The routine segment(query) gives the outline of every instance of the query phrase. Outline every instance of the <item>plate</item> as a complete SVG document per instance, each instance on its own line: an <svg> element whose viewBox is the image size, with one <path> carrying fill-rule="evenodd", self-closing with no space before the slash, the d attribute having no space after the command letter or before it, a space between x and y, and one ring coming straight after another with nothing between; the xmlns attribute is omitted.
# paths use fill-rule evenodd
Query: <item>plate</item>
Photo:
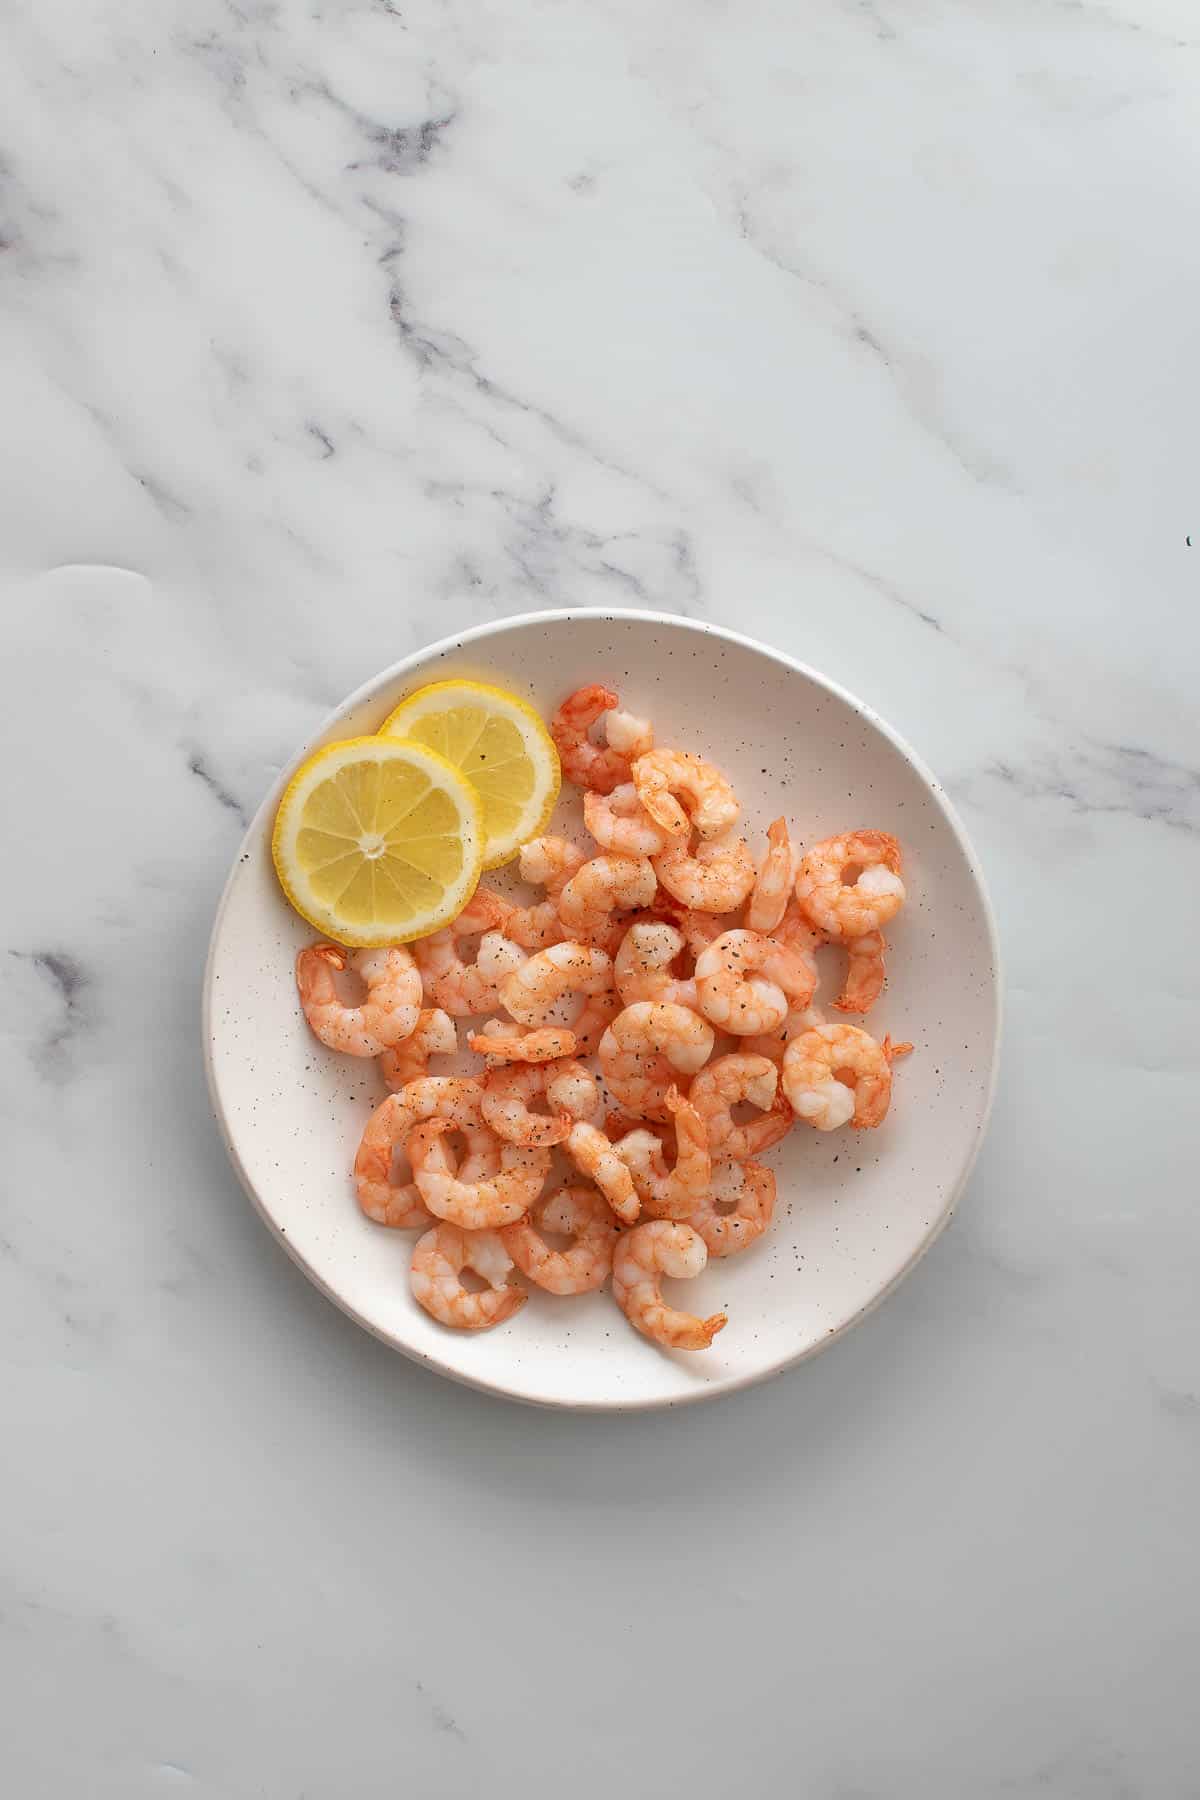
<svg viewBox="0 0 1200 1800"><path fill-rule="evenodd" d="M662 1407L703 1400L757 1382L819 1351L856 1323L897 1284L944 1228L971 1169L990 1114L1000 1013L996 932L979 867L937 781L884 722L844 690L786 656L716 626L640 612L555 612L518 617L450 638L395 665L348 698L283 773L247 831L217 911L206 974L203 1030L212 1102L235 1170L269 1227L316 1285L362 1326L410 1357L472 1386L541 1405L594 1410ZM915 1052L897 1066L891 1114L876 1132L819 1132L799 1124L769 1159L779 1181L773 1228L749 1251L711 1264L694 1282L667 1285L679 1304L704 1316L724 1307L730 1322L707 1352L665 1352L633 1331L606 1292L570 1300L536 1293L513 1320L485 1334L451 1333L418 1308L407 1285L413 1235L375 1227L358 1212L349 1172L361 1129L384 1090L373 1063L329 1053L309 1034L296 1003L293 957L314 933L286 904L271 869L270 832L277 801L291 773L320 743L372 731L416 686L453 676L486 680L521 694L547 716L566 693L592 680L615 686L629 710L652 717L661 742L694 749L727 771L743 804L742 825L757 856L767 823L783 810L801 843L863 825L895 832L904 847L908 903L889 931L889 986L868 1020L873 1034L913 1040ZM583 837L578 793L566 786L551 828ZM836 967L823 969L821 997L841 978Z"/></svg>

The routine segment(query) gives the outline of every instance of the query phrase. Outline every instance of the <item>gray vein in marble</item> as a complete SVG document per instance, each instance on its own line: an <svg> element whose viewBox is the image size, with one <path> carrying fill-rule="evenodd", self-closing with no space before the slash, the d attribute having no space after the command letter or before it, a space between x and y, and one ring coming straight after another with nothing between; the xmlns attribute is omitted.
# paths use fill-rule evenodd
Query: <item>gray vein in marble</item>
<svg viewBox="0 0 1200 1800"><path fill-rule="evenodd" d="M10 955L29 962L53 989L60 1004L60 1018L44 1036L33 1052L34 1062L50 1075L62 1075L74 1041L87 1024L85 997L92 981L84 967L71 952L61 949L47 949L28 952L11 951Z"/></svg>
<svg viewBox="0 0 1200 1800"><path fill-rule="evenodd" d="M1200 835L1200 770L1166 759L1141 746L1085 739L1075 754L1047 751L1023 763L998 759L958 786L969 795L977 779L1000 782L1029 800L1047 799L1063 802L1078 814L1119 814L1162 825L1189 835Z"/></svg>
<svg viewBox="0 0 1200 1800"><path fill-rule="evenodd" d="M248 823L248 812L238 798L220 779L210 766L202 751L196 750L189 755L187 765L189 772L197 777L213 796L221 807L233 813L244 828Z"/></svg>

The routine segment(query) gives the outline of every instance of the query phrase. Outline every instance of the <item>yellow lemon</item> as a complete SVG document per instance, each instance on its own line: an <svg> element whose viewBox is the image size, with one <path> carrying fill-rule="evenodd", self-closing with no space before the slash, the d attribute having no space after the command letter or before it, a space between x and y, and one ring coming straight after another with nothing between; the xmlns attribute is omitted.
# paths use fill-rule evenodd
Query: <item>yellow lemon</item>
<svg viewBox="0 0 1200 1800"><path fill-rule="evenodd" d="M543 831L562 785L558 754L543 721L527 703L503 690L473 681L455 680L426 686L404 700L385 721L380 733L424 745L446 759L467 779L479 799L483 825L483 868L492 869L512 859L523 843Z"/></svg>
<svg viewBox="0 0 1200 1800"><path fill-rule="evenodd" d="M400 944L435 931L458 915L473 894L480 873L483 838L479 803L471 786L447 760L419 744L386 737L361 737L327 745L307 760L288 785L277 811L272 843L276 872L290 903L318 929L347 946Z"/></svg>

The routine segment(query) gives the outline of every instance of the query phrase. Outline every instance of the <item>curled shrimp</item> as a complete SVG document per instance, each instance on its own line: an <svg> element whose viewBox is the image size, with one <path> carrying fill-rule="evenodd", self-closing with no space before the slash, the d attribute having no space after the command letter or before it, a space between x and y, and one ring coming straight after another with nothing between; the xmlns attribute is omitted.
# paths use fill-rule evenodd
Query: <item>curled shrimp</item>
<svg viewBox="0 0 1200 1800"><path fill-rule="evenodd" d="M827 1017L819 1007L811 1005L802 1009L792 1008L783 1022L772 1031L743 1039L738 1047L745 1054L768 1058L777 1067L781 1065L788 1044L792 1039L815 1026L827 1023Z"/></svg>
<svg viewBox="0 0 1200 1800"><path fill-rule="evenodd" d="M725 844L701 843L692 851L685 840L653 858L652 863L658 879L666 891L690 911L709 914L732 912L743 904L754 885L755 867L748 847L743 840L737 839Z"/></svg>
<svg viewBox="0 0 1200 1800"><path fill-rule="evenodd" d="M764 1234L772 1219L776 1196L776 1179L772 1170L756 1162L725 1162L715 1170L711 1188L687 1221L703 1240L710 1257L722 1258L740 1252Z"/></svg>
<svg viewBox="0 0 1200 1800"><path fill-rule="evenodd" d="M688 1279L700 1274L708 1262L704 1240L686 1223L654 1219L620 1235L613 1250L613 1296L630 1321L643 1334L671 1349L706 1349L728 1320L723 1311L704 1320L669 1307L661 1295L661 1277Z"/></svg>
<svg viewBox="0 0 1200 1800"><path fill-rule="evenodd" d="M768 851L758 870L746 910L745 923L750 930L767 933L773 932L783 919L796 875L796 861L785 818L781 816L768 827Z"/></svg>
<svg viewBox="0 0 1200 1800"><path fill-rule="evenodd" d="M453 1016L468 1016L491 1012L498 1003L500 982L524 961L525 952L505 937L502 928L512 910L507 903L488 890L479 889L461 914L448 926L415 943L414 952L427 999ZM480 937L475 964L465 963L460 947L464 939Z"/></svg>
<svg viewBox="0 0 1200 1800"><path fill-rule="evenodd" d="M415 1126L408 1138L408 1152L417 1189L430 1212L468 1231L492 1230L520 1219L541 1192L549 1166L549 1153L543 1148L503 1144L499 1172L490 1178L468 1183L460 1179L458 1165L443 1136L456 1128L450 1119L433 1118Z"/></svg>
<svg viewBox="0 0 1200 1800"><path fill-rule="evenodd" d="M613 1247L618 1229L607 1201L595 1189L576 1183L539 1199L531 1208L529 1218L505 1228L501 1234L504 1248L519 1268L537 1286L556 1295L578 1295L601 1287L611 1271ZM545 1231L561 1234L572 1240L562 1249L551 1248L541 1234Z"/></svg>
<svg viewBox="0 0 1200 1800"><path fill-rule="evenodd" d="M541 949L562 941L569 935L559 918L557 898L562 889L587 859L581 848L561 837L550 835L532 840L522 847L519 856L519 868L522 879L534 885L544 885L548 898L527 907L512 909L505 918L504 933L510 940L528 949Z"/></svg>
<svg viewBox="0 0 1200 1800"><path fill-rule="evenodd" d="M480 1135L480 1103L482 1091L477 1083L454 1078L426 1078L412 1082L403 1092L393 1093L376 1108L366 1126L354 1162L354 1176L360 1208L374 1223L393 1228L427 1227L431 1220L412 1175L406 1179L393 1172L398 1151L403 1153L407 1139L420 1121L439 1114L465 1132L469 1154L477 1154L483 1147Z"/></svg>
<svg viewBox="0 0 1200 1800"><path fill-rule="evenodd" d="M645 908L653 901L657 886L655 871L649 859L612 855L603 855L586 862L564 886L558 897L559 917L573 939L585 941L603 937L613 927L615 912Z"/></svg>
<svg viewBox="0 0 1200 1800"><path fill-rule="evenodd" d="M500 998L505 1008L521 1025L536 1026L545 1024L556 1005L567 996L578 995L585 1001L583 1009L570 1026L577 1040L577 1049L587 1055L617 1003L612 984L612 961L600 948L565 940L533 955L502 983Z"/></svg>
<svg viewBox="0 0 1200 1800"><path fill-rule="evenodd" d="M594 1122L601 1109L601 1093L596 1078L582 1062L572 1058L565 1058L551 1067L547 1072L546 1095L549 1104L560 1113L564 1113L576 1121Z"/></svg>
<svg viewBox="0 0 1200 1800"><path fill-rule="evenodd" d="M651 1217L674 1219L687 1218L696 1209L708 1187L711 1174L708 1133L701 1113L672 1086L666 1095L666 1105L674 1120L676 1140L675 1161L669 1169L661 1141L654 1133L639 1129L615 1145L616 1152L630 1169L644 1210Z"/></svg>
<svg viewBox="0 0 1200 1800"><path fill-rule="evenodd" d="M650 857L668 849L674 836L655 821L641 804L636 786L630 781L617 786L607 795L591 790L585 792L583 804L585 826L602 849L629 856Z"/></svg>
<svg viewBox="0 0 1200 1800"><path fill-rule="evenodd" d="M651 722L621 710L610 710L605 716L605 735L608 746L614 751L632 760L648 752L654 748L654 732Z"/></svg>
<svg viewBox="0 0 1200 1800"><path fill-rule="evenodd" d="M905 888L900 876L901 854L896 838L876 830L859 830L833 837L814 845L801 859L795 890L799 904L815 928L833 942L847 942L878 931L898 912L905 899ZM848 883L845 878L849 871L857 871L857 878Z"/></svg>
<svg viewBox="0 0 1200 1800"><path fill-rule="evenodd" d="M428 1059L433 1055L451 1055L457 1051L457 1034L453 1020L442 1009L425 1009L420 1012L415 1029L408 1037L379 1056L378 1065L386 1085L393 1092L398 1091L411 1081L427 1074Z"/></svg>
<svg viewBox="0 0 1200 1800"><path fill-rule="evenodd" d="M489 1067L505 1063L541 1064L573 1056L577 1048L576 1036L572 1031L554 1026L520 1032L498 1020L488 1020L481 1030L468 1035L468 1043L471 1050L490 1059Z"/></svg>
<svg viewBox="0 0 1200 1800"><path fill-rule="evenodd" d="M712 1153L722 1158L743 1161L760 1155L787 1136L794 1123L794 1114L779 1081L779 1072L774 1062L764 1056L737 1052L716 1058L697 1073L688 1096L704 1121ZM746 1102L758 1109L762 1117L740 1124L734 1122L733 1107Z"/></svg>
<svg viewBox="0 0 1200 1800"><path fill-rule="evenodd" d="M629 1111L654 1119L668 1119L667 1095L677 1073L691 1075L707 1061L715 1042L712 1026L698 1015L679 1005L638 1002L618 1013L600 1040L599 1053L604 1079L613 1098Z"/></svg>
<svg viewBox="0 0 1200 1800"><path fill-rule="evenodd" d="M589 1177L601 1191L611 1209L624 1224L632 1224L640 1216L641 1204L630 1168L618 1155L606 1134L589 1122L581 1120L574 1124L565 1142L567 1153L579 1171Z"/></svg>
<svg viewBox="0 0 1200 1800"><path fill-rule="evenodd" d="M418 1303L440 1323L458 1329L485 1330L506 1320L522 1307L528 1297L522 1289L506 1285L514 1264L496 1231L467 1231L444 1221L425 1233L415 1245L410 1277L412 1291ZM471 1291L462 1286L462 1269L470 1268L490 1285L482 1292Z"/></svg>
<svg viewBox="0 0 1200 1800"><path fill-rule="evenodd" d="M589 730L603 714L619 707L619 694L608 688L594 683L578 689L564 700L551 719L550 732L558 751L563 773L568 780L581 787L605 793L630 779L630 757L609 745L602 747L589 741Z"/></svg>
<svg viewBox="0 0 1200 1800"><path fill-rule="evenodd" d="M296 980L302 1010L313 1033L330 1049L361 1057L376 1057L412 1033L419 1018L422 997L421 978L413 957L406 947L347 951L338 945L319 943L300 950L296 962ZM360 1005L346 1005L339 996L335 976L349 968L364 980L367 995Z"/></svg>
<svg viewBox="0 0 1200 1800"><path fill-rule="evenodd" d="M819 1130L833 1130L848 1123L857 1128L875 1128L883 1122L888 1110L892 1086L891 1061L912 1049L910 1044L893 1046L889 1037L880 1043L858 1027L835 1022L807 1030L788 1044L783 1060L782 1079L787 1096L796 1115Z"/></svg>
<svg viewBox="0 0 1200 1800"><path fill-rule="evenodd" d="M873 1006L882 991L886 979L885 956L887 945L882 932L874 931L846 942L847 966L842 991L832 1004L839 1011L866 1014Z"/></svg>
<svg viewBox="0 0 1200 1800"><path fill-rule="evenodd" d="M571 1115L564 1110L555 1117L535 1114L530 1109L530 1102L546 1093L548 1080L552 1079L553 1064L526 1065L512 1064L494 1070L488 1075L483 1088L481 1107L483 1119L496 1134L507 1142L525 1145L553 1145L564 1140L572 1124Z"/></svg>
<svg viewBox="0 0 1200 1800"><path fill-rule="evenodd" d="M699 1011L713 1024L738 1037L766 1033L781 1023L790 1008L783 989L760 972L772 957L772 946L767 938L755 932L738 929L725 932L698 955L694 970Z"/></svg>
<svg viewBox="0 0 1200 1800"><path fill-rule="evenodd" d="M671 969L686 948L684 933L673 925L659 920L642 920L630 925L614 957L613 971L618 993L625 1007L640 1001L671 1003L697 1009L697 990L694 978L675 975Z"/></svg>
<svg viewBox="0 0 1200 1800"><path fill-rule="evenodd" d="M643 807L658 824L675 836L686 835L692 827L705 839L715 837L736 822L740 808L731 785L721 771L690 752L657 748L636 759L632 766L633 780ZM680 802L679 795L689 802L686 809Z"/></svg>

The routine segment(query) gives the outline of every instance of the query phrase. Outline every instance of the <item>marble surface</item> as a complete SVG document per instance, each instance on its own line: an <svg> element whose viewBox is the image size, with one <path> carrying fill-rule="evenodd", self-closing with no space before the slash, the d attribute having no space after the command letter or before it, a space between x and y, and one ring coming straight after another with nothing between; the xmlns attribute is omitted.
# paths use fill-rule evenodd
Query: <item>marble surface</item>
<svg viewBox="0 0 1200 1800"><path fill-rule="evenodd" d="M1173 1800L1200 1792L1193 1695L1199 1672L1195 897L1200 866L1195 389L1200 19L1191 0L836 0L646 5L643 0L190 0L11 0L0 23L0 583L5 651L2 986L4 1480L0 1484L5 1791L21 1795L276 1797L797 1793L813 1800ZM1007 955L1008 1040L994 1126L956 1224L891 1302L827 1356L750 1395L682 1415L624 1419L540 1415L443 1384L356 1331L275 1249L226 1168L202 1083L197 1000L210 917L243 826L282 760L347 688L444 630L543 605L647 605L736 625L812 662L882 710L946 780L990 875Z"/></svg>

